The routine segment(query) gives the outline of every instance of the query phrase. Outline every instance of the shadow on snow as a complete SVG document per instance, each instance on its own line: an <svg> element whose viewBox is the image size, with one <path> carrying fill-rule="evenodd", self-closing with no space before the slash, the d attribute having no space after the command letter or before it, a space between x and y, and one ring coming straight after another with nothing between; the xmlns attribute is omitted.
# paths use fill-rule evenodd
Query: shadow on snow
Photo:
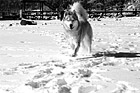
<svg viewBox="0 0 140 93"><path fill-rule="evenodd" d="M79 59L86 59L91 58L104 57L109 57L122 58L136 58L140 57L140 53L136 53L126 52L112 52L106 51L108 52L98 52L94 54L93 55L88 57L78 58Z"/></svg>
<svg viewBox="0 0 140 93"><path fill-rule="evenodd" d="M131 58L140 57L140 53L136 53L126 52L99 52L95 54L94 53L93 57L103 57L101 56L109 57L122 58Z"/></svg>

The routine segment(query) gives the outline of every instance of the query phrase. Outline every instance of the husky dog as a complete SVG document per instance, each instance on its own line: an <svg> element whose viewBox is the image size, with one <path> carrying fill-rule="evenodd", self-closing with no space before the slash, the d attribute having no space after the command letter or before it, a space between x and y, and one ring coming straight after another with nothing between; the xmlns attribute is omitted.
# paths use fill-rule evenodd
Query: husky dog
<svg viewBox="0 0 140 93"><path fill-rule="evenodd" d="M65 33L67 37L71 47L73 51L72 56L73 57L75 57L76 56L79 49L81 47L85 50L90 54L91 52L92 37L93 35L91 34L93 34L91 25L89 23L87 20L88 18L86 10L85 10L79 2L75 2L70 8L70 10L66 11L65 10L64 16L62 22L63 20L63 25L66 33Z"/></svg>

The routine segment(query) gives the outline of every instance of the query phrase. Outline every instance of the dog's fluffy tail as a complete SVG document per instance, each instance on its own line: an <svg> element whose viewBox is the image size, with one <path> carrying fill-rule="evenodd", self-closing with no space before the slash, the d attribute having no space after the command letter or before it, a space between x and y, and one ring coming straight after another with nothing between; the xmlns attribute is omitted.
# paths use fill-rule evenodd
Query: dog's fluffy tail
<svg viewBox="0 0 140 93"><path fill-rule="evenodd" d="M86 11L83 7L79 2L75 2L71 7L71 11L75 11L78 16L79 21L80 20L87 21L88 17L88 15Z"/></svg>

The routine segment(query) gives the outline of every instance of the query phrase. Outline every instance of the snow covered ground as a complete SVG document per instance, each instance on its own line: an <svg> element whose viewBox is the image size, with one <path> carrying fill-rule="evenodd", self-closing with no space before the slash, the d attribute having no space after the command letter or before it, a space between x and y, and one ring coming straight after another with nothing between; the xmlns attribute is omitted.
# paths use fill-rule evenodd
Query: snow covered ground
<svg viewBox="0 0 140 93"><path fill-rule="evenodd" d="M92 57L72 58L68 56L69 47L64 36L63 27L59 20L45 21L36 21L38 25L31 25L21 26L19 21L0 21L0 83L0 93L140 93L140 31L140 17L126 18L125 17L118 20L107 18L100 21L94 21L91 19L89 19L93 29L93 36L92 52L97 57Z"/></svg>

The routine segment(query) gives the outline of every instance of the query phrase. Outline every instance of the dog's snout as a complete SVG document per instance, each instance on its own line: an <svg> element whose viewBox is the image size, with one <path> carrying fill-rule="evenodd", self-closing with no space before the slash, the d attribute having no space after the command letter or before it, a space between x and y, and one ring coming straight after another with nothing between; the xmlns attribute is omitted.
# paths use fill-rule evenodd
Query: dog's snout
<svg viewBox="0 0 140 93"><path fill-rule="evenodd" d="M73 29L73 24L70 24L70 29Z"/></svg>

